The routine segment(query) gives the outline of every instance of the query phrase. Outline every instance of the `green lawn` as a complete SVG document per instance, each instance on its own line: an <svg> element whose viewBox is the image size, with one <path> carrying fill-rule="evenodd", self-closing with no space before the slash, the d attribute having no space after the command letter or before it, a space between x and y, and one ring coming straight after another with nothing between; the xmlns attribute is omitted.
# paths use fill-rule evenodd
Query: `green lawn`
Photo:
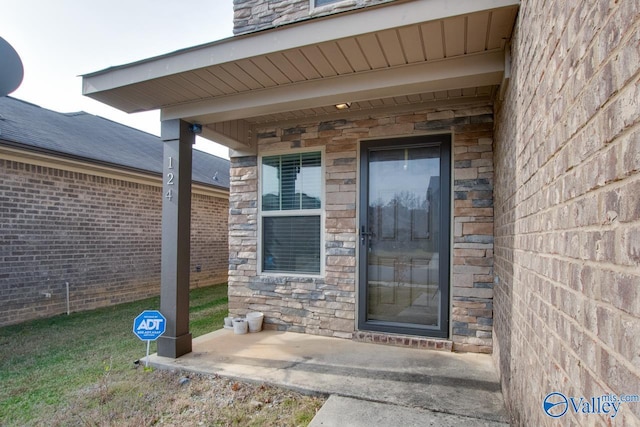
<svg viewBox="0 0 640 427"><path fill-rule="evenodd" d="M138 339L132 332L133 319L145 309L159 309L159 297L91 311L66 315L0 328L0 425L13 425L48 424L47 417L77 399L82 388L104 389L105 393L113 393L106 383L119 376L142 375L139 370L133 370L135 360L144 357L147 343ZM190 291L190 329L194 337L221 328L227 312L227 285L217 285ZM151 344L151 352L155 352L156 343Z"/></svg>
<svg viewBox="0 0 640 427"><path fill-rule="evenodd" d="M134 318L144 310L159 309L159 297L92 311L61 316L0 328L0 426L37 426L58 427L81 426L148 426L155 425L194 426L306 426L324 402L323 398L313 397L263 384L249 384L219 377L158 370L146 370L134 361L144 358L147 343L138 339L132 332ZM227 284L193 290L190 294L190 330L195 337L220 328L228 309ZM151 352L156 352L156 343L151 344Z"/></svg>

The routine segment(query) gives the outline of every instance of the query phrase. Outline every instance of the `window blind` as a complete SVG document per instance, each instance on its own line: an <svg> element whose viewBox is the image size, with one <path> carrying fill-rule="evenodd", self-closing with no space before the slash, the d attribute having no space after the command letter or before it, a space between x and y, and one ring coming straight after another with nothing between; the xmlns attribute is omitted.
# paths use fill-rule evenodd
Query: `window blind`
<svg viewBox="0 0 640 427"><path fill-rule="evenodd" d="M288 216L284 217L263 217L263 271L277 272L320 273L320 216Z"/></svg>

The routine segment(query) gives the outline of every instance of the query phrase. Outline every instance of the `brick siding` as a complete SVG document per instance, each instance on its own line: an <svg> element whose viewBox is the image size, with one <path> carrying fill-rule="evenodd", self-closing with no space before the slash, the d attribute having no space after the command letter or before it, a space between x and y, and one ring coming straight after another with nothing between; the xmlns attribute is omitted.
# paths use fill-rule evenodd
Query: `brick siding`
<svg viewBox="0 0 640 427"><path fill-rule="evenodd" d="M517 425L610 425L640 425L640 403L624 403L617 417L575 414L570 409L562 419L554 420L543 412L541 402L552 391L585 398L607 394L637 394L640 381L640 169L640 3L636 1L538 2L523 0L512 45L512 78L503 104L497 106L495 158L496 168L496 230L495 253L498 282L495 288L495 360L499 365L505 398Z"/></svg>
<svg viewBox="0 0 640 427"><path fill-rule="evenodd" d="M324 147L325 179L325 274L323 278L280 277L260 275L257 271L258 166L256 157L232 158L230 209L230 237L229 306L232 314L239 315L251 310L264 311L266 326L286 330L354 339L356 306L356 261L357 227L356 211L358 142L362 138L381 138L439 132L453 132L454 182L454 229L452 287L452 338L454 350L490 352L492 345L493 230L493 160L492 145L493 111L490 105L482 104L435 110L431 109L402 115L338 120L282 128L261 129L258 136L260 153L311 147ZM360 339L369 339L363 334Z"/></svg>
<svg viewBox="0 0 640 427"><path fill-rule="evenodd" d="M70 309L74 312L135 300L159 294L161 230L161 187L22 163L0 159L0 326L66 312L66 281L70 289ZM191 286L202 286L226 281L227 259L227 225L228 203L225 199L193 193ZM195 265L201 265L201 273L195 272Z"/></svg>

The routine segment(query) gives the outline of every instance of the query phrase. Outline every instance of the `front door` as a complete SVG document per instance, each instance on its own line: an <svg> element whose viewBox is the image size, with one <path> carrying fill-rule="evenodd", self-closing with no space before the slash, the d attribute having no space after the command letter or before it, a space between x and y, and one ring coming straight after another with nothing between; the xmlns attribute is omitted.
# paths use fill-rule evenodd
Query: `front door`
<svg viewBox="0 0 640 427"><path fill-rule="evenodd" d="M361 146L360 215L359 298L358 325L360 330L366 330L439 337L447 337L449 328L450 200L450 179L451 135L430 135L426 136L362 142Z"/></svg>

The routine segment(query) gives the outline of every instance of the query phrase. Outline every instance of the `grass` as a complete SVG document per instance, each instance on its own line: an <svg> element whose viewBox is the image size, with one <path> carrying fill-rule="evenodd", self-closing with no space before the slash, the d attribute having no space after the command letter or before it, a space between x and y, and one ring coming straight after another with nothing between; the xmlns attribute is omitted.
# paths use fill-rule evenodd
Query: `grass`
<svg viewBox="0 0 640 427"><path fill-rule="evenodd" d="M147 343L138 339L132 332L133 319L145 309L159 309L159 297L91 311L32 321L0 329L0 425L151 425L171 418L178 423L183 413L193 407L199 407L203 395L212 400L206 393L215 388L229 387L229 381L197 376L189 377L190 386L182 389L184 396L176 392L177 380L184 379L179 373L149 372L135 368L134 361L145 356ZM190 291L190 329L194 337L220 328L227 313L227 285L217 285ZM244 386L246 405L237 405L241 413L231 413L227 416L243 419L239 424L226 417L224 410L216 410L216 405L207 405L213 412L202 411L209 423L222 420L220 425L247 425L247 417L254 418L255 407L262 408L269 399L258 397L260 405L255 404L254 395L265 390L278 394L268 387L251 392L253 386ZM319 403L311 398L293 395L292 399L301 401L299 410L291 412L291 422L279 420L272 425L295 425L308 423ZM155 352L156 344L152 341L151 352ZM234 390L232 400L238 397ZM310 406L303 403L309 398Z"/></svg>

